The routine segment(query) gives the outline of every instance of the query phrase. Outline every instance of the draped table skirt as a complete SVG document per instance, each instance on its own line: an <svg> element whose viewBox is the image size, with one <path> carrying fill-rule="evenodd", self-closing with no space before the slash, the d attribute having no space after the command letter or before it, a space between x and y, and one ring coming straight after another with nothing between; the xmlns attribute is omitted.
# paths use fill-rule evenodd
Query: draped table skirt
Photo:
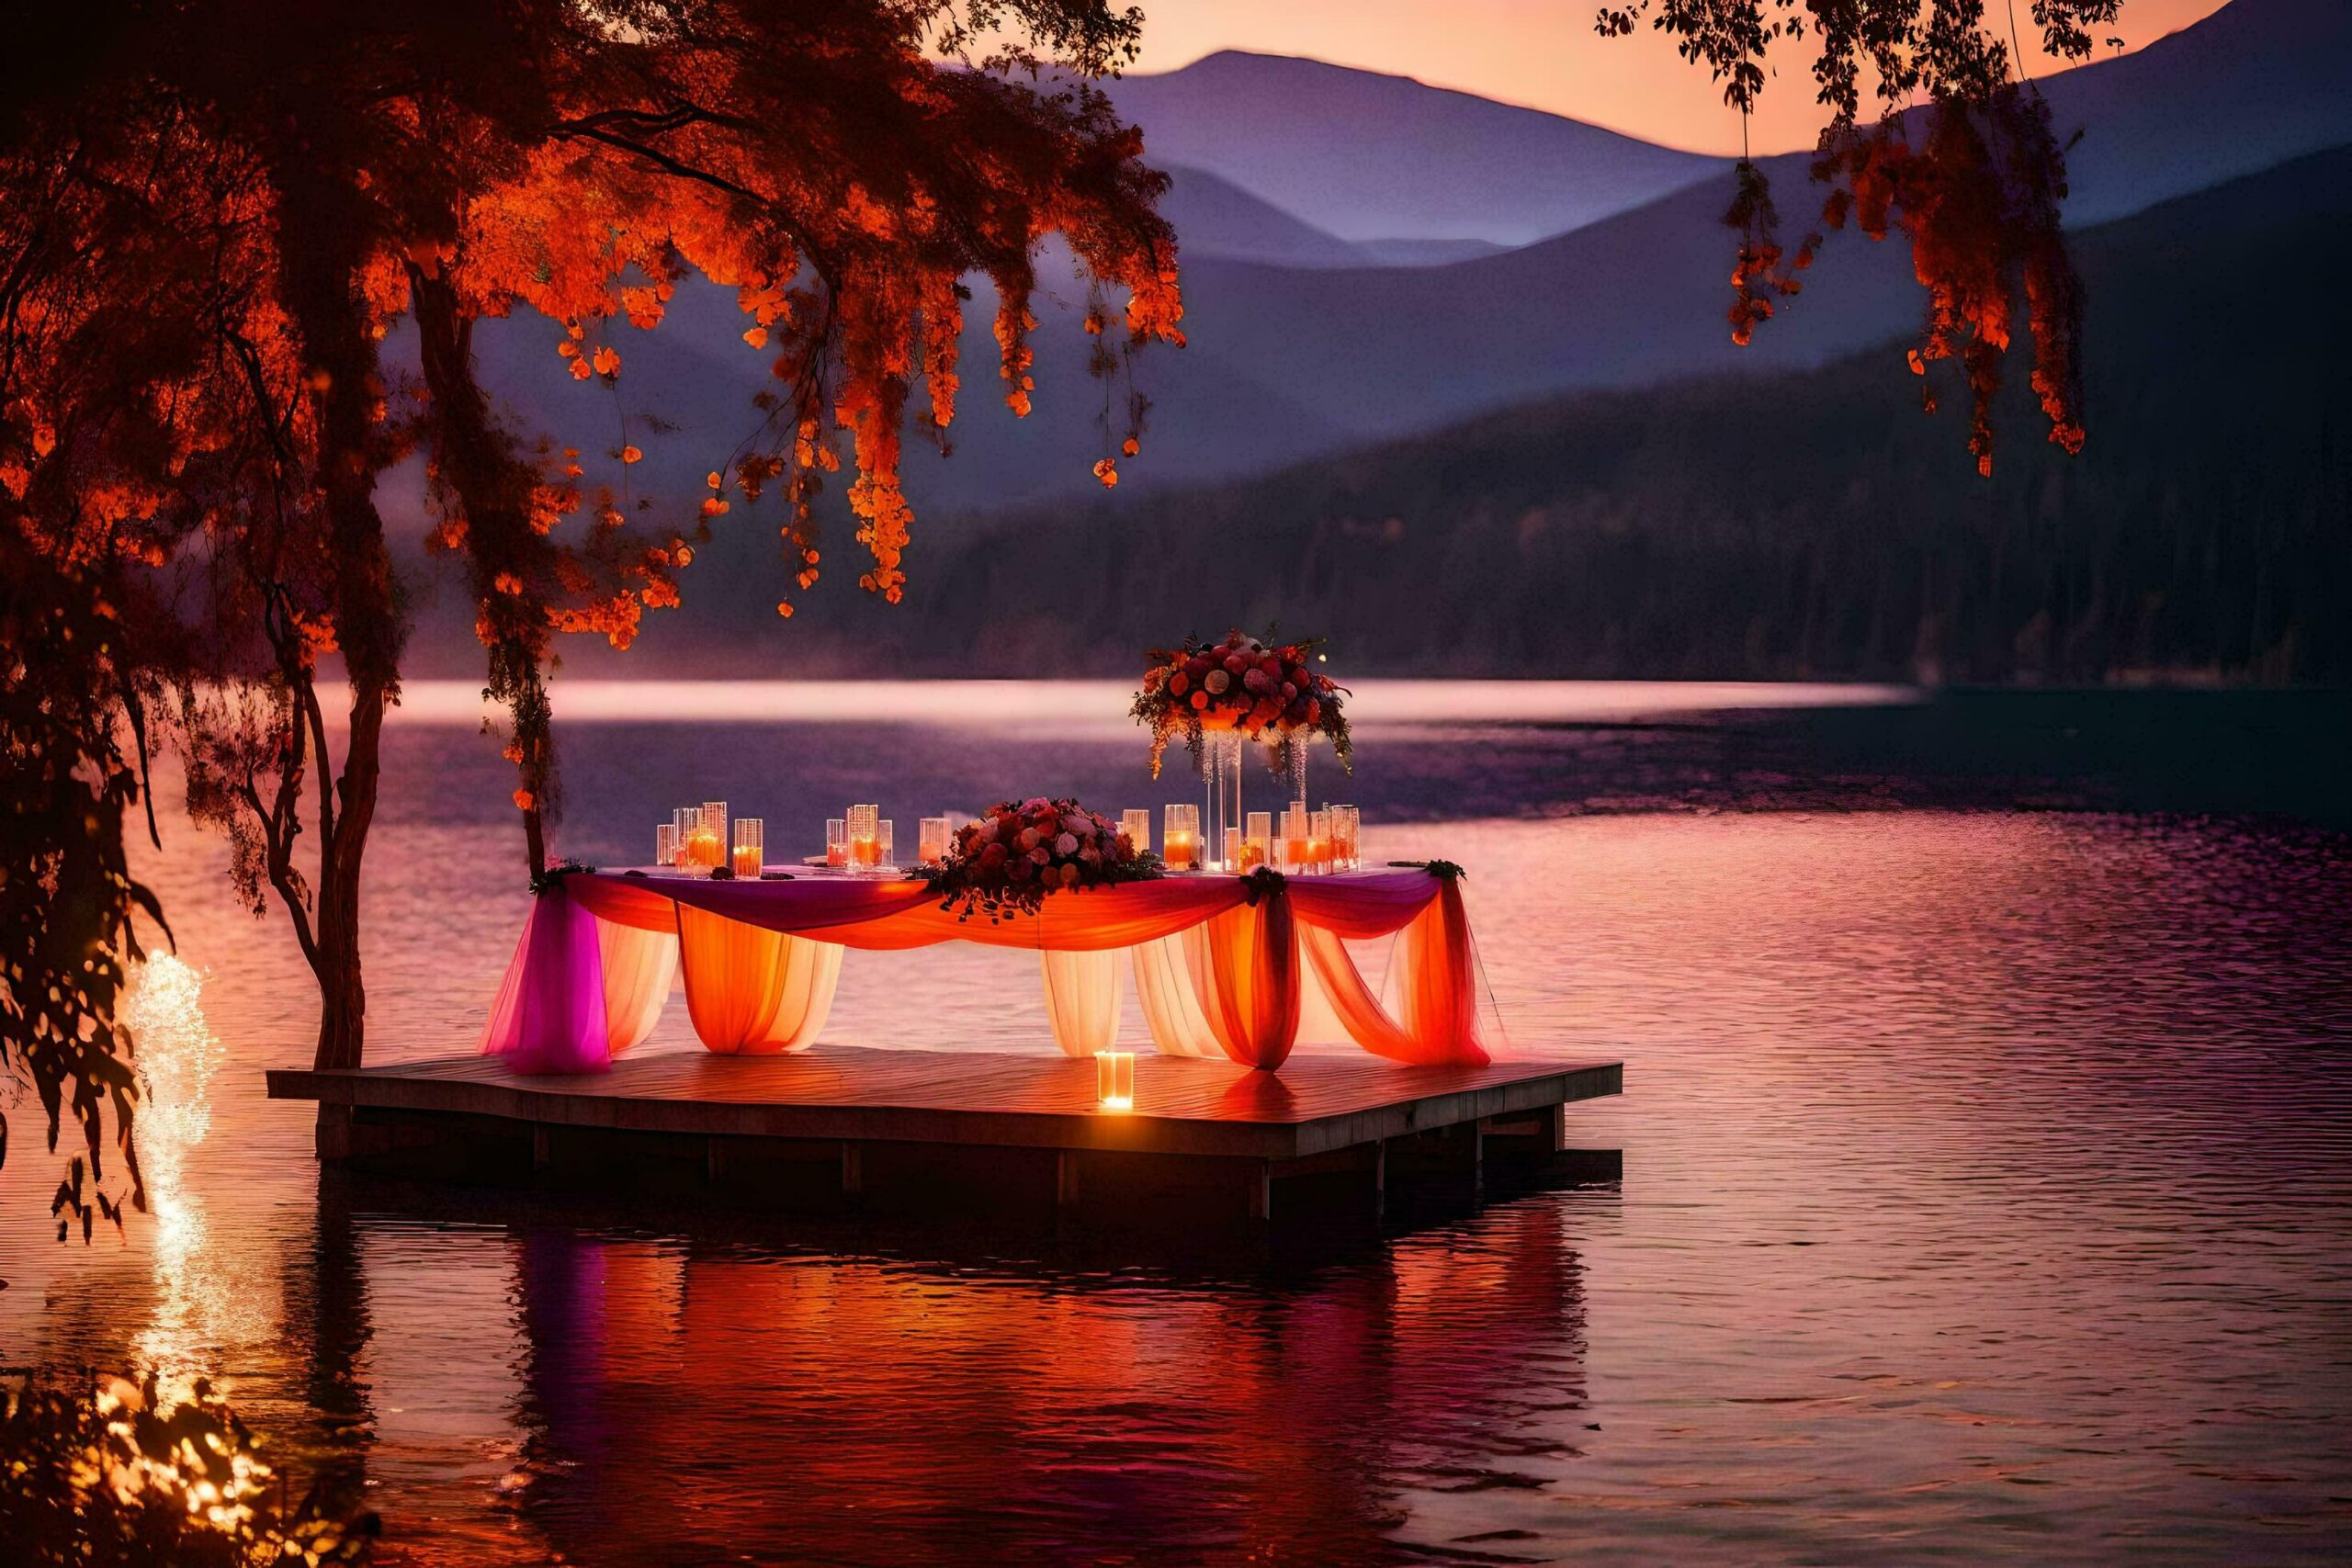
<svg viewBox="0 0 2352 1568"><path fill-rule="evenodd" d="M1363 1050L1404 1063L1483 1064L1476 953L1455 878L1411 868L1310 877L1182 875L1049 895L1039 913L958 919L919 880L813 874L773 880L710 881L636 874L571 873L535 900L485 1028L481 1046L526 1072L597 1072L650 1033L674 983L682 982L697 1037L714 1053L768 1054L805 1049L823 1029L846 950L897 951L956 940L1039 951L1052 1033L1063 1053L1083 1057L1115 1043L1121 1003L1119 954L1126 953L1146 1025L1159 1052L1278 1069L1299 1036L1303 1012L1331 1020ZM1402 934L1390 976L1395 1009L1363 978L1346 943Z"/></svg>

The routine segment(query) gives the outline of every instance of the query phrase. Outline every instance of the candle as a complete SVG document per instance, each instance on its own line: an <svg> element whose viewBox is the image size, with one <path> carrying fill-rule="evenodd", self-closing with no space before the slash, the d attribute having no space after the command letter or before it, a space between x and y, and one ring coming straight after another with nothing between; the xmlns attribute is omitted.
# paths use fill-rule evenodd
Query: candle
<svg viewBox="0 0 2352 1568"><path fill-rule="evenodd" d="M847 852L845 818L828 818L826 824L826 863L829 868L841 869L846 865Z"/></svg>
<svg viewBox="0 0 2352 1568"><path fill-rule="evenodd" d="M1134 1101L1134 1052L1105 1051L1094 1054L1098 1067L1098 1100L1103 1110L1125 1111L1132 1108Z"/></svg>
<svg viewBox="0 0 2352 1568"><path fill-rule="evenodd" d="M1224 857L1223 865L1226 870L1238 874L1248 871L1250 867L1251 847L1245 841L1241 829L1229 827L1225 829Z"/></svg>
<svg viewBox="0 0 2352 1568"><path fill-rule="evenodd" d="M850 807L848 814L848 864L853 871L869 869L879 863L879 829L878 806L871 804L857 804Z"/></svg>
<svg viewBox="0 0 2352 1568"><path fill-rule="evenodd" d="M1149 814L1148 810L1129 809L1122 812L1122 829L1135 853L1139 855L1149 852Z"/></svg>
<svg viewBox="0 0 2352 1568"><path fill-rule="evenodd" d="M732 825L732 841L730 869L736 876L756 879L763 874L764 831L763 819L756 818L738 818Z"/></svg>
<svg viewBox="0 0 2352 1568"><path fill-rule="evenodd" d="M1165 807L1163 815L1164 835L1163 861L1170 869L1201 870L1204 847L1200 833L1200 807L1193 805L1171 804Z"/></svg>
<svg viewBox="0 0 2352 1568"><path fill-rule="evenodd" d="M947 817L925 817L919 819L918 861L924 865L934 864L945 860L952 840L952 824Z"/></svg>
<svg viewBox="0 0 2352 1568"><path fill-rule="evenodd" d="M1261 811L1246 813L1246 830L1242 863L1234 869L1246 872L1269 863L1272 853L1272 820L1271 813Z"/></svg>

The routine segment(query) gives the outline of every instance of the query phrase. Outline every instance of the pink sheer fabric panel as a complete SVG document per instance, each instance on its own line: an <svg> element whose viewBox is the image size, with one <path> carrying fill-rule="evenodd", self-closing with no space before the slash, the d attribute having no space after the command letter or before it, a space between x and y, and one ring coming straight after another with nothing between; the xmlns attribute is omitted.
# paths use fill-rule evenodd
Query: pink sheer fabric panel
<svg viewBox="0 0 2352 1568"><path fill-rule="evenodd" d="M1159 1054L1184 1057L1215 1057L1223 1052L1195 997L1185 947L1186 936L1159 938L1130 950L1137 996L1148 1029Z"/></svg>
<svg viewBox="0 0 2352 1568"><path fill-rule="evenodd" d="M611 1054L617 1055L642 1043L654 1027L675 983L678 963L678 943L674 930L655 931L600 919L596 922L603 976L605 1021Z"/></svg>
<svg viewBox="0 0 2352 1568"><path fill-rule="evenodd" d="M801 1048L813 1039L830 1008L839 964L839 948L827 958L823 945L766 930L681 904L677 911L679 946L690 1014L698 1038L714 1053L767 1055Z"/></svg>
<svg viewBox="0 0 2352 1568"><path fill-rule="evenodd" d="M1112 1048L1116 1042L1119 1018L1118 953L1114 951L1047 951L1041 954L1048 1016L1057 1045L1066 1056L1083 1057Z"/></svg>
<svg viewBox="0 0 2352 1568"><path fill-rule="evenodd" d="M1364 981L1337 931L1300 920L1300 938L1310 967L1352 1039L1372 1054L1414 1065L1485 1065L1490 1058L1476 1030L1477 971L1459 886L1449 879L1408 926L1401 961L1402 1021L1393 1020Z"/></svg>
<svg viewBox="0 0 2352 1568"><path fill-rule="evenodd" d="M610 1050L597 919L559 888L535 900L481 1037L481 1054L504 1055L514 1071L526 1074L598 1073L609 1070Z"/></svg>

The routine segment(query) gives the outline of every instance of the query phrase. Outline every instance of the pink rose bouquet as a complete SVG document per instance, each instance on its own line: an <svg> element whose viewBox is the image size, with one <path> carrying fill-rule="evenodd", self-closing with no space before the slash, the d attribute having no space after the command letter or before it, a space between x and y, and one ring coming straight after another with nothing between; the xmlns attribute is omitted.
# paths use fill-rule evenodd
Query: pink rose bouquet
<svg viewBox="0 0 2352 1568"><path fill-rule="evenodd" d="M1046 895L1156 877L1162 869L1157 856L1139 852L1116 822L1086 809L1073 797L1033 797L1023 802L1000 801L955 833L944 859L926 868L930 889L943 897L942 907L967 919L977 910L994 921L1039 910Z"/></svg>

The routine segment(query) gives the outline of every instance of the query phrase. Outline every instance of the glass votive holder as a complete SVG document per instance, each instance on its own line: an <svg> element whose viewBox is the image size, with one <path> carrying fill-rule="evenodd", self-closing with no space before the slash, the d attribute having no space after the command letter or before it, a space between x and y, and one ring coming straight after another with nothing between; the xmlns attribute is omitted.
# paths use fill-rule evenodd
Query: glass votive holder
<svg viewBox="0 0 2352 1568"><path fill-rule="evenodd" d="M848 863L851 870L869 870L879 863L878 844L878 806L872 804L854 804L848 809Z"/></svg>
<svg viewBox="0 0 2352 1568"><path fill-rule="evenodd" d="M878 819L876 826L873 866L879 871L892 871L896 869L894 849L894 819Z"/></svg>
<svg viewBox="0 0 2352 1568"><path fill-rule="evenodd" d="M729 829L729 815L727 803L723 801L705 801L702 806L703 825L713 833L723 851L730 845Z"/></svg>
<svg viewBox="0 0 2352 1568"><path fill-rule="evenodd" d="M1122 828L1134 853L1140 855L1150 852L1150 815L1147 809L1128 809L1122 812Z"/></svg>
<svg viewBox="0 0 2352 1568"><path fill-rule="evenodd" d="M676 827L674 821L658 824L656 831L656 850L652 865L663 869L673 869L675 863L676 852Z"/></svg>
<svg viewBox="0 0 2352 1568"><path fill-rule="evenodd" d="M1239 874L1249 870L1249 852L1242 829L1228 826L1225 830L1222 866L1226 871Z"/></svg>
<svg viewBox="0 0 2352 1568"><path fill-rule="evenodd" d="M1331 815L1328 809L1310 813L1308 818L1307 853L1310 869L1317 873L1327 873L1332 869Z"/></svg>
<svg viewBox="0 0 2352 1568"><path fill-rule="evenodd" d="M1306 871L1307 857L1307 829L1306 814L1303 807L1295 806L1284 808L1282 815L1281 830L1276 848L1276 864L1286 873Z"/></svg>
<svg viewBox="0 0 2352 1568"><path fill-rule="evenodd" d="M764 872L764 825L762 818L738 818L731 825L730 869L736 877L756 879Z"/></svg>
<svg viewBox="0 0 2352 1568"><path fill-rule="evenodd" d="M1360 815L1357 807L1350 805L1335 805L1330 807L1335 866L1339 869L1351 871L1361 869Z"/></svg>
<svg viewBox="0 0 2352 1568"><path fill-rule="evenodd" d="M1242 858L1243 863L1234 869L1246 872L1270 863L1272 852L1272 819L1270 812L1256 811L1246 813L1246 829Z"/></svg>
<svg viewBox="0 0 2352 1568"><path fill-rule="evenodd" d="M844 818L829 818L826 822L826 864L830 869L842 869L847 864L847 843L846 822Z"/></svg>
<svg viewBox="0 0 2352 1568"><path fill-rule="evenodd" d="M1163 808L1163 861L1170 870L1201 870L1204 849L1200 833L1200 809L1198 806L1170 804Z"/></svg>
<svg viewBox="0 0 2352 1568"><path fill-rule="evenodd" d="M1098 1099L1102 1109L1113 1111L1129 1111L1134 1103L1134 1052L1105 1051L1094 1054L1098 1067Z"/></svg>
<svg viewBox="0 0 2352 1568"><path fill-rule="evenodd" d="M945 817L926 817L919 819L918 860L920 863L927 865L938 863L946 858L952 839L951 819Z"/></svg>

